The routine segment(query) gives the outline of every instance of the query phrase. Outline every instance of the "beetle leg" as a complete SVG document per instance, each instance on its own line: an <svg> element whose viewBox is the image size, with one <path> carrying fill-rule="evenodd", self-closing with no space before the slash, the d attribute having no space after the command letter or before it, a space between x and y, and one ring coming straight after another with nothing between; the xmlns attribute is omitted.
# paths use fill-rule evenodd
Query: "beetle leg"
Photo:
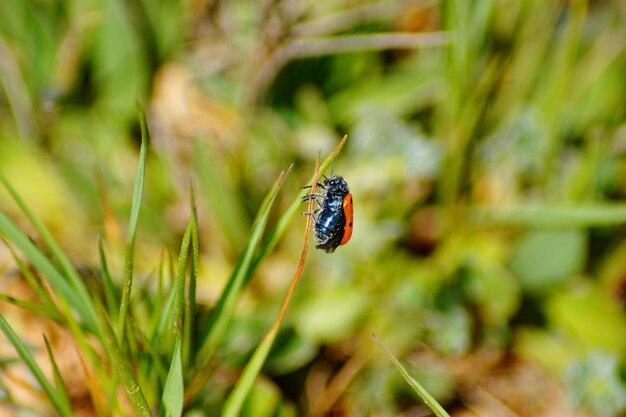
<svg viewBox="0 0 626 417"><path fill-rule="evenodd" d="M315 193L311 193L302 197L302 201L306 201L312 199L323 198L326 196L323 194Z"/></svg>
<svg viewBox="0 0 626 417"><path fill-rule="evenodd" d="M317 182L317 186L322 189L326 189L326 187L321 183ZM302 186L301 189L305 189L312 188L311 184L306 186Z"/></svg>
<svg viewBox="0 0 626 417"><path fill-rule="evenodd" d="M313 217L313 219L316 225L318 223L317 216L316 218L317 213L322 209L320 208L311 212L311 211L304 212L300 213L303 215L307 215Z"/></svg>
<svg viewBox="0 0 626 417"><path fill-rule="evenodd" d="M319 207L323 207L323 204L325 196L321 194L309 194L302 197L301 201L304 202L311 200L315 200Z"/></svg>

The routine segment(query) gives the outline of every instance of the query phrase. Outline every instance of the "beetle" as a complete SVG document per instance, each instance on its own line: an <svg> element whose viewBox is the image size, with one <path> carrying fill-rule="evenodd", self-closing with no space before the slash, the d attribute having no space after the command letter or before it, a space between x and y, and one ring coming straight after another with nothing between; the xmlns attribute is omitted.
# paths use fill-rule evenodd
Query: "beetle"
<svg viewBox="0 0 626 417"><path fill-rule="evenodd" d="M331 174L328 178L324 176L324 183L317 183L318 187L325 191L322 193L312 193L305 195L302 199L303 202L311 200L315 200L319 207L314 212L304 212L303 214L312 216L315 222L315 239L318 243L315 248L324 250L328 253L333 253L337 247L345 244L351 239L353 228L353 199L346 181L342 176L336 176ZM311 186L303 187L304 188L311 188Z"/></svg>

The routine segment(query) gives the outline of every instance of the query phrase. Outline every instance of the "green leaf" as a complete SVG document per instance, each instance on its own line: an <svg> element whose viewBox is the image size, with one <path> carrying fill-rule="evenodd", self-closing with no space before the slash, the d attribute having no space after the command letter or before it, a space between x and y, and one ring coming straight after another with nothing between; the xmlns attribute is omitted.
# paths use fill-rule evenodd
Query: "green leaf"
<svg viewBox="0 0 626 417"><path fill-rule="evenodd" d="M157 325L152 334L152 339L154 343L158 345L160 340L162 340L166 334L166 327L168 322L172 323L173 317L172 313L174 306L177 293L175 289L170 291L166 302L161 312L160 318Z"/></svg>
<svg viewBox="0 0 626 417"><path fill-rule="evenodd" d="M0 328L4 333L16 350L20 357L30 370L52 403L54 407L61 416L72 416L72 412L67 403L62 397L52 386L36 363L25 344L13 330L5 319L3 315L0 315Z"/></svg>
<svg viewBox="0 0 626 417"><path fill-rule="evenodd" d="M277 335L302 272L306 258L308 246L308 238L313 225L313 218L309 217L306 224L304 244L298 264L292 278L288 289L279 311L274 321L253 353L252 357L245 367L235 386L226 400L222 410L222 415L228 417L234 417L239 415L245 400L250 392L259 373L269 354ZM311 192L315 192L315 186L319 177L319 152L316 160ZM313 203L309 200L309 210Z"/></svg>
<svg viewBox="0 0 626 417"><path fill-rule="evenodd" d="M33 274L16 253L10 244L9 244L4 237L2 239L18 266L20 272L36 295L44 304L44 307L50 311L53 311L59 318L59 313L57 308L48 291L44 289L40 282L40 279Z"/></svg>
<svg viewBox="0 0 626 417"><path fill-rule="evenodd" d="M581 272L585 262L587 245L586 236L581 230L538 230L527 233L520 241L513 257L511 268L514 274L520 278L523 289L532 294L544 294Z"/></svg>
<svg viewBox="0 0 626 417"><path fill-rule="evenodd" d="M60 317L56 309L52 309L45 305L29 301L17 299L11 296L4 294L0 294L0 300L7 302L30 311L36 314L41 315L48 318L56 321L60 321Z"/></svg>
<svg viewBox="0 0 626 417"><path fill-rule="evenodd" d="M119 318L118 325L118 337L120 341L125 340L125 331L128 313L133 280L134 249L135 243L136 231L144 185L147 149L149 137L149 133L144 110L139 106L138 110L141 129L141 145L137 169L134 186L131 209L124 266L124 280L122 292Z"/></svg>
<svg viewBox="0 0 626 417"><path fill-rule="evenodd" d="M183 356L186 364L190 362L191 352L195 345L194 328L194 321L196 306L195 302L196 296L197 279L199 264L199 236L195 196L192 185L190 188L190 201L192 217L191 241L192 247L188 294L188 302L186 315L187 319L184 324L184 342L183 346L185 347Z"/></svg>
<svg viewBox="0 0 626 417"><path fill-rule="evenodd" d="M10 220L0 212L0 232L6 236L11 242L21 250L31 263L48 281L54 290L71 306L75 308L88 326L92 331L97 332L97 320L91 303L86 304L74 288L69 285L64 277L31 241L30 239L20 232Z"/></svg>
<svg viewBox="0 0 626 417"><path fill-rule="evenodd" d="M582 288L577 287L567 291L561 291L553 295L549 300L546 307L547 313L550 323L558 329L568 334L581 345L589 349L596 349L601 348L605 350L619 353L626 349L626 319L623 310L619 303L603 290L594 286L589 286Z"/></svg>
<svg viewBox="0 0 626 417"><path fill-rule="evenodd" d="M271 329L265 336L253 354L246 366L242 374L238 380L233 390L229 395L224 405L221 413L222 417L234 417L238 416L242 406L261 369L267 358L277 335L277 329Z"/></svg>
<svg viewBox="0 0 626 417"><path fill-rule="evenodd" d="M117 319L118 309L117 311L118 302L116 289L109 271L106 254L101 236L98 236L98 244L99 254L102 271L102 276L104 284L104 293L106 301L107 309L113 321Z"/></svg>
<svg viewBox="0 0 626 417"><path fill-rule="evenodd" d="M286 230L296 214L301 211L302 203L302 197L308 193L308 190L302 190L296 197L290 206L285 211L280 218L256 257L255 258L253 263L249 270L249 274L246 280L250 277L252 273L264 258L276 245ZM347 136L344 136L337 146L320 166L320 174L324 172L331 164L343 147L347 140ZM309 185L314 179L313 175L309 181Z"/></svg>
<svg viewBox="0 0 626 417"><path fill-rule="evenodd" d="M51 362L53 374L55 382L56 389L58 393L60 399L68 410L71 410L71 403L63 380L59 370L55 359L48 341L44 334L45 346Z"/></svg>
<svg viewBox="0 0 626 417"><path fill-rule="evenodd" d="M132 368L123 353L118 343L114 332L106 317L106 313L101 307L99 310L103 343L115 374L121 383L131 404L137 415L142 416L152 416L150 409L146 401L142 391L133 373Z"/></svg>
<svg viewBox="0 0 626 417"><path fill-rule="evenodd" d="M181 341L180 337L176 340L174 352L170 368L165 385L162 398L164 407L166 412L166 416L171 417L177 417L182 415L183 408L184 388L182 364Z"/></svg>
<svg viewBox="0 0 626 417"><path fill-rule="evenodd" d="M189 249L191 242L191 238L194 222L192 218L188 223L181 245L178 263L177 274L174 284L174 290L175 294L174 301L174 306L172 320L176 334L182 335L182 329L184 317L185 297L185 274Z"/></svg>
<svg viewBox="0 0 626 417"><path fill-rule="evenodd" d="M82 279L66 255L43 224L10 184L4 176L0 174L0 180L11 196L40 234L42 238L60 264L66 276L74 290L71 298L65 299L80 312L83 319L91 331L97 332L97 316L89 293ZM67 282L59 272L37 248L0 213L6 224L0 225L0 229L12 242L16 244L42 274L62 287L66 286L57 281ZM44 270L39 269L41 266ZM67 292L66 288L62 289Z"/></svg>
<svg viewBox="0 0 626 417"><path fill-rule="evenodd" d="M255 219L248 244L238 263L236 268L226 285L214 309L208 326L210 330L204 342L200 351L200 357L203 364L206 364L219 344L223 339L229 322L237 303L238 296L242 289L249 271L252 261L253 256L261 240L269 216L270 210L283 183L291 167L288 171L281 173L263 202Z"/></svg>
<svg viewBox="0 0 626 417"><path fill-rule="evenodd" d="M373 335L375 341L389 357L393 364L407 383L414 391L426 404L437 417L450 417L448 413L443 408L426 390L422 385L413 378L410 375L393 354Z"/></svg>
<svg viewBox="0 0 626 417"><path fill-rule="evenodd" d="M474 222L487 225L519 226L526 227L561 228L573 228L595 226L610 226L626 224L626 204L610 204L604 203L588 204L572 205L530 205L487 207L474 206L469 208L467 213Z"/></svg>

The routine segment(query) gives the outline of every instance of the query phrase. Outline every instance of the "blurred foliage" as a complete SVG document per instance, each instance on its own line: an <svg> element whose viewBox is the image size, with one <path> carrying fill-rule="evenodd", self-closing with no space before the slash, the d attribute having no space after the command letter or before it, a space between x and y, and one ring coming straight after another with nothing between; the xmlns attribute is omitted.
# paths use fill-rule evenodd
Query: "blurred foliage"
<svg viewBox="0 0 626 417"><path fill-rule="evenodd" d="M319 251L310 252L300 285L262 374L244 404L242 416L413 415L425 410L369 336L374 332L451 415L558 415L621 416L626 412L626 63L626 3L620 0L453 0L231 1L205 0L1 0L0 5L0 170L59 242L89 287L103 286L97 236L102 237L112 281L118 289L124 277L124 251L142 128L136 116L137 100L145 105L151 132L143 197L137 228L132 315L151 329L140 328L128 349L157 357L164 352L141 351L145 337L159 325L150 312L166 306L163 292L174 286L175 260L191 216L189 178L195 188L200 246L195 319L201 329L251 237L255 216L279 173L295 162L267 221L271 231L311 174L316 152L326 155L346 132L350 139L332 170L347 179L356 203L353 239L331 256ZM218 415L226 396L274 317L298 258L304 219L296 219L273 251L254 264L217 357L204 371L210 376L193 399L184 398L185 416ZM50 322L13 307L3 296L0 312L34 351L35 360L52 376L41 332L47 336L77 415L102 415L103 406L129 408L104 389L100 403L89 396L74 342ZM39 400L40 389L15 362L15 350L0 342L0 414L50 415L53 406ZM23 284L30 267L20 267L4 245L0 249L0 294L32 301L39 299ZM39 246L45 240L2 189L0 209ZM169 367L169 361L147 393L149 404L159 404Z"/></svg>

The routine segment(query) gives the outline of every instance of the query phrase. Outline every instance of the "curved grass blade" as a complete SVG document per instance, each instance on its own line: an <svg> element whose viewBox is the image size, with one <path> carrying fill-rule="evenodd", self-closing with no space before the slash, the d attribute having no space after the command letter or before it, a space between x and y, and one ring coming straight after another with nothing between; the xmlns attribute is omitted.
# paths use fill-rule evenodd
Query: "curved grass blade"
<svg viewBox="0 0 626 417"><path fill-rule="evenodd" d="M89 329L96 334L98 333L98 323L92 303L88 299L87 301L79 295L76 289L69 285L65 278L42 252L0 211L0 233L4 234L6 238L19 248L30 262L48 281L57 294L69 305L75 308Z"/></svg>
<svg viewBox="0 0 626 417"><path fill-rule="evenodd" d="M53 354L48 340L45 336L43 336L45 345L52 367L53 374L55 382L55 386L60 399L64 405L67 409L71 409L71 403L65 385Z"/></svg>
<svg viewBox="0 0 626 417"><path fill-rule="evenodd" d="M302 204L302 197L310 191L303 190L294 200L290 206L286 209L284 213L280 218L276 225L269 235L268 239L262 247L249 270L249 277L263 259L276 245L297 213L299 212ZM336 157L341 151L347 140L347 135L344 136L340 142L320 166L320 172L324 172L331 164ZM314 178L311 178L311 184L313 184Z"/></svg>
<svg viewBox="0 0 626 417"><path fill-rule="evenodd" d="M225 403L222 412L222 416L231 417L235 417L240 414L243 404L251 389L260 371L268 356L279 330L302 272L306 258L308 249L309 236L313 223L313 217L308 215L305 229L304 238L304 243L299 262L293 276L289 287L277 316L274 322L255 351ZM311 193L315 193L319 174L319 154L316 160L315 170L312 183ZM308 211L311 211L313 207L313 200L309 200Z"/></svg>
<svg viewBox="0 0 626 417"><path fill-rule="evenodd" d="M118 340L121 342L125 340L125 331L133 280L134 251L136 231L144 185L146 162L146 158L149 135L145 113L140 106L138 110L141 129L141 144L132 200L126 251L125 250L124 275L124 280L118 322Z"/></svg>
<svg viewBox="0 0 626 417"><path fill-rule="evenodd" d="M173 313L172 320L175 332L179 335L181 335L184 318L185 296L185 274L189 249L191 242L191 238L194 222L192 218L188 223L183 239L179 256L177 274L174 285L175 292Z"/></svg>
<svg viewBox="0 0 626 417"><path fill-rule="evenodd" d="M33 302L19 299L13 297L5 294L0 294L0 301L4 301L12 304L16 306L32 312L58 322L61 319L56 309L52 309L48 306Z"/></svg>
<svg viewBox="0 0 626 417"><path fill-rule="evenodd" d="M209 332L200 350L199 357L203 368L206 365L217 347L224 337L226 329L236 305L238 295L243 287L251 265L254 254L261 240L269 216L270 210L282 185L292 166L286 171L281 173L263 202L255 219L248 244L238 263L236 268L225 287L219 299L211 316L209 324Z"/></svg>
<svg viewBox="0 0 626 417"><path fill-rule="evenodd" d="M170 368L165 385L162 399L166 417L178 417L182 415L183 408L184 388L182 364L181 339L182 338L178 337L175 344L174 354L172 360Z"/></svg>
<svg viewBox="0 0 626 417"><path fill-rule="evenodd" d="M448 413L443 408L426 390L426 389L413 378L410 375L397 359L395 357L382 343L374 334L372 336L374 340L388 356L396 368L407 383L424 402L437 417L450 417Z"/></svg>
<svg viewBox="0 0 626 417"><path fill-rule="evenodd" d="M45 377L43 373L33 358L26 346L4 318L4 316L0 314L0 328L4 333L16 350L22 360L27 366L44 391L59 414L64 417L68 417L73 415L72 410L68 407L68 403L63 400L59 394Z"/></svg>
<svg viewBox="0 0 626 417"><path fill-rule="evenodd" d="M184 323L183 354L184 363L188 365L191 357L191 352L195 344L194 330L194 320L196 307L195 303L196 297L197 278L199 265L199 237L197 215L195 200L195 194L192 186L190 183L190 201L192 217L191 240L191 261L189 278L188 301L186 315L187 319Z"/></svg>
<svg viewBox="0 0 626 417"><path fill-rule="evenodd" d="M172 312L174 308L175 301L176 295L176 291L172 289L169 293L168 297L161 314L156 328L153 332L151 337L155 345L159 345L159 341L166 335L165 331L166 329L167 323L172 321ZM174 286L175 289L175 283Z"/></svg>
<svg viewBox="0 0 626 417"><path fill-rule="evenodd" d="M90 295L82 279L66 255L40 220L30 209L4 176L0 174L0 181L29 220L35 227L50 250L61 266L75 293L72 298L67 299L81 314L81 316L90 330L97 333L97 318ZM31 258L31 252L36 247L26 239L30 244L25 244L23 239L19 239L20 244L13 238L16 236L15 231L10 237L9 233L0 226L0 230L15 243L34 264L36 263ZM61 275L61 279L65 281L58 269L55 275ZM24 250L28 246L29 254ZM51 279L50 275L44 274L47 278ZM53 265L46 259L47 263L51 266ZM36 249L42 257L44 256Z"/></svg>
<svg viewBox="0 0 626 417"><path fill-rule="evenodd" d="M103 308L99 306L99 311L101 322L101 331L103 344L108 356L115 374L121 383L132 406L135 411L136 415L144 417L153 416L141 389L134 375L131 367L124 355L118 343L114 332L106 317L106 312Z"/></svg>
<svg viewBox="0 0 626 417"><path fill-rule="evenodd" d="M165 257L163 256L160 263L159 272L158 284L156 296L156 304L162 306L159 314L154 314L152 318L148 333L147 335L153 344L157 345L156 341L161 337L167 321L171 313L170 313L173 307L174 299L174 291L170 291L166 299L163 288L163 284L165 272ZM166 258L171 262L171 255Z"/></svg>
<svg viewBox="0 0 626 417"><path fill-rule="evenodd" d="M117 311L118 301L116 291L113 281L108 268L108 264L102 238L100 235L98 238L98 247L102 273L102 277L104 285L104 294L109 315L114 322L117 320L118 316L118 309Z"/></svg>
<svg viewBox="0 0 626 417"><path fill-rule="evenodd" d="M40 279L33 274L17 254L13 248L4 237L1 238L10 252L22 275L39 300L43 302L45 308L55 312L57 317L60 317L57 307L49 293L43 287L40 281Z"/></svg>

